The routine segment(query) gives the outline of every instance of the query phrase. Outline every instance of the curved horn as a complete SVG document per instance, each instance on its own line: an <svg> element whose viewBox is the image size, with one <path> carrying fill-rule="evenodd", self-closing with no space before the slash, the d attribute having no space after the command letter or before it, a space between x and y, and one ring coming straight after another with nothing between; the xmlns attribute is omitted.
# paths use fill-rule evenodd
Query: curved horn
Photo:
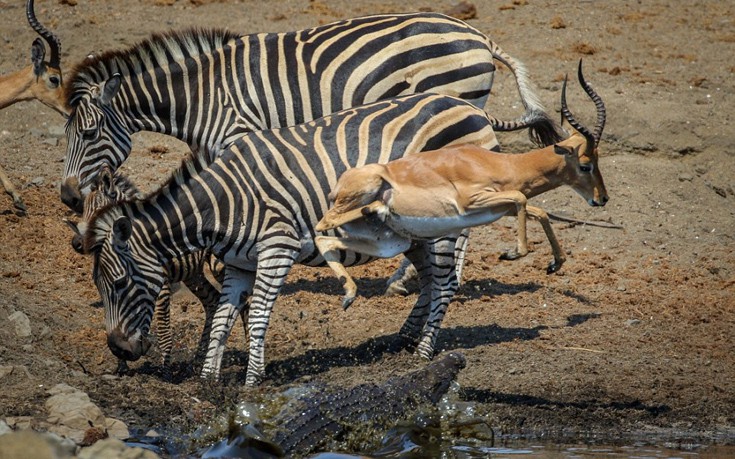
<svg viewBox="0 0 735 459"><path fill-rule="evenodd" d="M569 109L567 105L566 98L566 91L568 76L565 75L565 78L562 89L561 102L561 110L562 118L566 120L570 125L573 128L583 135L591 144L595 144L595 139L592 133L584 126L576 120Z"/></svg>
<svg viewBox="0 0 735 459"><path fill-rule="evenodd" d="M60 62L61 44L58 38L41 24L36 18L34 10L34 0L27 0L26 9L26 13L29 24L48 44L51 52L50 55L49 66L53 68L60 69Z"/></svg>
<svg viewBox="0 0 735 459"><path fill-rule="evenodd" d="M599 142L606 122L606 111L605 106L601 98L585 80L582 71L582 59L580 59L578 67L578 78L581 85L585 91L595 104L597 111L597 119L595 128L593 134L596 146Z"/></svg>

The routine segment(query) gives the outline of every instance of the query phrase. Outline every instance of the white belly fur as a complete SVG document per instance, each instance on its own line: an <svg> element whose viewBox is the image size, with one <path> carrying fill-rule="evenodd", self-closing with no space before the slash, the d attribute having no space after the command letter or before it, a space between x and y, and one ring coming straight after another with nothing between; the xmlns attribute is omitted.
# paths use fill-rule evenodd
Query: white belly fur
<svg viewBox="0 0 735 459"><path fill-rule="evenodd" d="M493 212L485 211L465 215L445 217L423 217L403 216L391 213L386 217L385 224L399 234L414 239L432 239L444 236L448 234L459 232L463 229L487 224L491 223L505 216L507 212Z"/></svg>

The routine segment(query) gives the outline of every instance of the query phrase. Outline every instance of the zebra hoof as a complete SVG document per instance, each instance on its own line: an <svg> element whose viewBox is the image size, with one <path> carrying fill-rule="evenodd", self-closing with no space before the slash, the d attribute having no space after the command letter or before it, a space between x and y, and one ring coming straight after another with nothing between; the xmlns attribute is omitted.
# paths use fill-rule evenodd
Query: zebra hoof
<svg viewBox="0 0 735 459"><path fill-rule="evenodd" d="M18 198L14 200L13 204L19 215L23 216L27 215L27 208L23 201L18 196Z"/></svg>

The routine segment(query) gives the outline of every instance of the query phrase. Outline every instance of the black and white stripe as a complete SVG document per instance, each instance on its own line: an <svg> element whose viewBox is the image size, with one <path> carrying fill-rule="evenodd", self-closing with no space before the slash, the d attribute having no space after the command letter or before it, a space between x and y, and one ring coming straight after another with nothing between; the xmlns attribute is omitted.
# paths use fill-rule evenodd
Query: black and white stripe
<svg viewBox="0 0 735 459"><path fill-rule="evenodd" d="M220 290L207 279L205 270L209 270L212 276L222 282L223 266L206 250L185 254L172 259L166 266L167 277L157 298L155 306L156 331L164 368L169 367L173 345L173 337L170 324L170 315L172 284L183 282L202 304L205 314L205 323L200 340L195 360L200 362L204 357L213 319L220 295ZM90 193L85 198L83 215L79 223L70 225L76 234L72 240L72 245L77 251L82 252L82 241L89 223L96 211L109 205L136 199L140 199L144 197L129 178L118 171L113 174L106 166L98 175ZM127 367L125 359L121 358L117 370L124 371ZM108 332L121 326L114 322L107 322Z"/></svg>
<svg viewBox="0 0 735 459"><path fill-rule="evenodd" d="M250 344L246 383L256 384L264 374L264 338L273 304L293 263L315 266L325 263L314 245L314 227L328 209L328 194L345 169L373 162L386 162L408 154L452 144L470 143L496 150L498 146L489 117L482 110L457 98L426 94L391 99L343 111L299 126L246 133L208 167L203 159L188 160L170 182L145 200L104 208L92 217L85 235L84 249L95 254L95 281L102 296L107 317L117 318L116 341L108 340L109 344L144 353L145 331L135 327L145 323L165 279L165 263L184 254L209 248L225 265L225 278L202 374L219 376L224 345L239 311L243 310L242 295L250 295L248 325ZM420 331L432 343L442 317L433 317L451 297L455 285L453 255L455 239L434 243L431 260L416 260L425 288L402 331L417 338ZM371 261L360 254L344 253L340 260L347 266ZM428 288L442 291L430 293Z"/></svg>
<svg viewBox="0 0 735 459"><path fill-rule="evenodd" d="M428 92L457 96L483 108L491 91L495 58L513 70L526 113L516 121L504 122L491 118L495 130L509 130L530 127L538 140L547 144L558 139L554 126L534 93L525 68L479 31L461 21L438 13L372 15L294 32L254 34L241 36L218 30L196 30L155 36L127 50L109 52L86 59L67 79L68 103L73 110L66 128L68 143L62 187L62 201L80 213L83 199L102 163L116 170L131 152L131 134L141 130L156 131L178 137L209 162L245 132L298 124L350 107L400 95Z"/></svg>

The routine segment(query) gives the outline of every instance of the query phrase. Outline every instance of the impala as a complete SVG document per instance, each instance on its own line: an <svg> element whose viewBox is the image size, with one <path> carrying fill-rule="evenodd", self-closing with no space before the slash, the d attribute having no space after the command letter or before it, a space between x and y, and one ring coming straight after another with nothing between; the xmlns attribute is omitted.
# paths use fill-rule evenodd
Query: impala
<svg viewBox="0 0 735 459"><path fill-rule="evenodd" d="M417 153L383 164L371 164L348 170L341 176L330 196L332 206L316 227L317 232L341 227L343 237L317 236L315 244L342 282L345 292L343 307L348 308L356 296L356 285L339 261L338 250L349 250L376 257L387 258L408 251L415 240L428 240L455 233L469 227L489 224L507 215L516 215L518 220L517 248L503 253L502 259L515 259L527 255L526 216L540 222L552 247L554 259L548 266L547 273L557 272L564 262L565 257L550 225L548 215L541 209L527 204L528 199L563 185L568 185L578 193L592 206L604 206L609 199L598 165L598 146L606 118L604 105L600 97L583 78L581 60L577 71L580 84L597 107L597 124L592 132L575 120L566 103L566 78L563 86L561 98L563 116L575 131L570 137L553 145L520 154L501 154L471 145L452 146L433 151Z"/></svg>
<svg viewBox="0 0 735 459"><path fill-rule="evenodd" d="M49 45L51 53L49 61L45 61L46 50L41 38L36 38L31 47L31 64L20 70L9 74L0 76L0 110L21 101L36 99L66 116L69 112L63 90L62 77L60 66L60 42L58 38L37 21L35 16L33 0L27 0L26 11L29 24ZM16 208L23 212L27 211L25 205L4 171L0 167L0 184L11 197Z"/></svg>

